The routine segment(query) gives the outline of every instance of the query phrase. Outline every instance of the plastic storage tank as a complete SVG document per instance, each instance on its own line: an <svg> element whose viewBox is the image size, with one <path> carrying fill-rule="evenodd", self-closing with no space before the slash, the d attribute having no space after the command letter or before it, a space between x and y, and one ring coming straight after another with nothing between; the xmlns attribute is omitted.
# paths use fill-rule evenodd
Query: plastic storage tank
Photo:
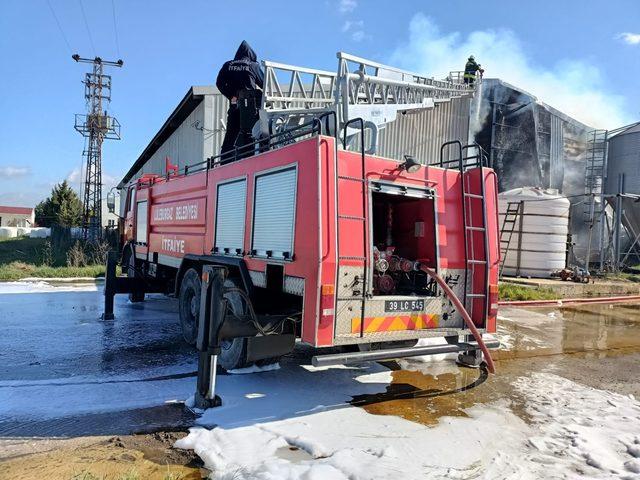
<svg viewBox="0 0 640 480"><path fill-rule="evenodd" d="M498 195L499 207L499 225L501 229L502 251L506 249L506 242L509 238L509 232L513 225L513 231L504 263L503 275L545 278L550 277L552 273L565 268L569 227L570 201L555 190L546 190L530 187L523 187L503 192ZM516 218L515 224L504 224L505 216L509 203L520 204L521 201L520 214ZM513 204L512 209L517 207Z"/></svg>

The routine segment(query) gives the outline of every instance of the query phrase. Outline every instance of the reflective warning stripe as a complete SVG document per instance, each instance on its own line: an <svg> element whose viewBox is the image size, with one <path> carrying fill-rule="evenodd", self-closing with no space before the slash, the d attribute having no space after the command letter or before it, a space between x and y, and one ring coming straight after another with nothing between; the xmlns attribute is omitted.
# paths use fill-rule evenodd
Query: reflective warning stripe
<svg viewBox="0 0 640 480"><path fill-rule="evenodd" d="M439 319L438 315L432 314L417 314L413 315L407 315L380 317L367 317L364 321L364 333L395 331L418 330L422 329L437 328L439 323ZM360 333L361 329L361 318L357 317L352 319L352 333Z"/></svg>

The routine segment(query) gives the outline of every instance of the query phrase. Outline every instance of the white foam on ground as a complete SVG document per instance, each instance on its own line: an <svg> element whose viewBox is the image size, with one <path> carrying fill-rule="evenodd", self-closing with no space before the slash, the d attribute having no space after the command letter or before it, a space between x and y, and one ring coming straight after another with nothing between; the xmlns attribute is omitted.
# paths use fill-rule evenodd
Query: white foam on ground
<svg viewBox="0 0 640 480"><path fill-rule="evenodd" d="M355 407L335 408L277 421L265 421L238 428L191 429L190 434L176 443L176 447L193 449L213 472L211 477L218 480L241 479L277 480L284 479L467 479L611 478L632 479L640 472L640 403L633 398L583 386L555 375L542 373L520 378L514 383L515 394L523 398L526 412L532 419L529 425L512 413L506 400L490 404L478 405L466 410L469 417L443 417L436 427L428 427L393 416L375 416ZM279 456L278 450L290 445L305 450L311 459L294 461ZM216 409L206 412L211 422L216 416Z"/></svg>
<svg viewBox="0 0 640 480"><path fill-rule="evenodd" d="M277 362L264 365L260 366L255 364L248 367L236 369L226 371L231 374L239 375L244 374L248 374L264 372L279 370L281 365Z"/></svg>
<svg viewBox="0 0 640 480"><path fill-rule="evenodd" d="M30 282L26 281L17 281L13 282L0 282L0 294L16 294L33 293L56 292L92 291L97 291L98 287L95 283L85 283L71 284L67 283L58 285L42 281L34 281Z"/></svg>

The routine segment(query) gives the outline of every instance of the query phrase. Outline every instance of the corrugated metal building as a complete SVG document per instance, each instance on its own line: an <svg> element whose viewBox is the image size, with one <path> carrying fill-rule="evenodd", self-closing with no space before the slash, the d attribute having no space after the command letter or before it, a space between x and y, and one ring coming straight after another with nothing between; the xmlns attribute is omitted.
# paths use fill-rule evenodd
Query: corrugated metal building
<svg viewBox="0 0 640 480"><path fill-rule="evenodd" d="M483 83L481 92L473 106L472 118L471 135L488 153L498 175L500 192L524 186L557 189L566 196L584 193L587 135L592 128L537 99L534 95L498 79L485 79Z"/></svg>
<svg viewBox="0 0 640 480"><path fill-rule="evenodd" d="M120 182L118 186L121 190L121 207L125 204L124 197L126 193L122 188L131 181L146 173L165 174L165 158L170 157L171 163L176 164L181 168L185 166L203 161L219 152L225 132L226 112L228 108L228 102L214 86L193 86L189 90Z"/></svg>
<svg viewBox="0 0 640 480"><path fill-rule="evenodd" d="M459 139L465 145L468 139L471 97L455 98L449 102L439 103L432 109L422 110L399 115L397 120L380 131L378 142L378 155L389 158L402 160L405 154L412 155L416 160L426 164L438 163L440 156L440 149L443 143Z"/></svg>
<svg viewBox="0 0 640 480"><path fill-rule="evenodd" d="M499 79L484 79L480 93L473 102L470 135L487 151L498 178L500 192L522 187L554 188L570 199L572 205L570 229L574 245L572 262L582 263L588 242L588 228L583 215L585 207L584 200L588 134L592 128L537 99L534 95Z"/></svg>

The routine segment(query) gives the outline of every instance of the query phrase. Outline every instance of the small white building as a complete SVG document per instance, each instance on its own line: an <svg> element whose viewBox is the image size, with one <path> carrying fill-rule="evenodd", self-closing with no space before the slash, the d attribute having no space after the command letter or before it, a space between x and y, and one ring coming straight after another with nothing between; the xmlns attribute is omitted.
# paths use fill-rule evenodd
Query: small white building
<svg viewBox="0 0 640 480"><path fill-rule="evenodd" d="M35 227L35 213L33 208L26 207L0 206L0 227Z"/></svg>

